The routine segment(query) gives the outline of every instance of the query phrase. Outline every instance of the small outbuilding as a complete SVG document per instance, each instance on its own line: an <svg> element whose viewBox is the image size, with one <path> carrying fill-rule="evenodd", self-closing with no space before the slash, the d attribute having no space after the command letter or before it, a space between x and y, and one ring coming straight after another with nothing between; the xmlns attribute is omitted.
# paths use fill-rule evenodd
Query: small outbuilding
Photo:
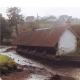
<svg viewBox="0 0 80 80"><path fill-rule="evenodd" d="M55 55L67 54L68 53L75 52L77 49L77 42L80 38L72 29L70 26L66 27L66 26L62 27L48 28L44 29L46 28L42 29L38 29L34 31L24 32L19 35L13 42L12 44L17 46L17 49L22 50L29 51L38 52L50 54Z"/></svg>

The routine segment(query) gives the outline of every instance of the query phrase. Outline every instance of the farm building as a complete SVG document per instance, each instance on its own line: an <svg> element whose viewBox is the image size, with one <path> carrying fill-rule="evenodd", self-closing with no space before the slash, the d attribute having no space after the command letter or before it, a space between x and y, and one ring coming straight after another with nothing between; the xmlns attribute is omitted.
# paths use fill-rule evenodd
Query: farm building
<svg viewBox="0 0 80 80"><path fill-rule="evenodd" d="M24 51L26 52L33 51L34 53L39 52L45 54L58 55L65 54L69 53L74 52L77 50L77 42L80 38L72 29L70 26L66 27L66 26L62 27L58 27L52 28L40 29L34 30L36 31L23 32L14 40L12 44L17 46L17 51Z"/></svg>

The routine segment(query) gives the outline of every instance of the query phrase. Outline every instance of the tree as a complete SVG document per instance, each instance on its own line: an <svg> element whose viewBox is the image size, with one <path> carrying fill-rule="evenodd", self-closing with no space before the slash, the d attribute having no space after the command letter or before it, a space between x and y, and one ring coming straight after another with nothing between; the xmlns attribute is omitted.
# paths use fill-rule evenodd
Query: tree
<svg viewBox="0 0 80 80"><path fill-rule="evenodd" d="M74 24L76 25L72 25L71 27L80 37L80 24Z"/></svg>
<svg viewBox="0 0 80 80"><path fill-rule="evenodd" d="M24 20L24 18L22 14L20 14L21 10L20 8L16 7L11 7L7 9L7 14L9 21L9 26L11 27L15 26L16 34L18 37L18 29L17 24L22 24Z"/></svg>
<svg viewBox="0 0 80 80"><path fill-rule="evenodd" d="M11 35L11 29L9 28L9 24L7 20L3 17L2 16L0 13L0 44L1 44L4 38L9 38Z"/></svg>
<svg viewBox="0 0 80 80"><path fill-rule="evenodd" d="M39 23L35 21L36 22L28 22L28 28L32 30L30 31L33 31L39 28Z"/></svg>

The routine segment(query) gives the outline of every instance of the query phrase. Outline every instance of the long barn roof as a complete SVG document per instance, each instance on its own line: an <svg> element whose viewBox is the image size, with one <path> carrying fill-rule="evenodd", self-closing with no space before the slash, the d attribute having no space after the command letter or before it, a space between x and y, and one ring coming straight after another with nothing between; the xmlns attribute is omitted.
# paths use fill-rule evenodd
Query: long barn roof
<svg viewBox="0 0 80 80"><path fill-rule="evenodd" d="M41 30L37 30L29 32L24 32L19 35L13 42L12 44L14 45L18 45L31 46L36 46L49 47L53 47L57 42L61 36L67 28L68 27L55 27L57 28L53 28Z"/></svg>
<svg viewBox="0 0 80 80"><path fill-rule="evenodd" d="M80 37L71 29L73 28L67 27L55 27L57 28L53 28L40 30L30 31L32 32L28 31L30 32L24 32L22 33L14 40L12 44L14 45L18 45L29 46L35 46L48 47L52 47L57 43L61 36L65 31L65 30L69 29L72 31L70 32L74 32L73 33L76 37L80 39Z"/></svg>

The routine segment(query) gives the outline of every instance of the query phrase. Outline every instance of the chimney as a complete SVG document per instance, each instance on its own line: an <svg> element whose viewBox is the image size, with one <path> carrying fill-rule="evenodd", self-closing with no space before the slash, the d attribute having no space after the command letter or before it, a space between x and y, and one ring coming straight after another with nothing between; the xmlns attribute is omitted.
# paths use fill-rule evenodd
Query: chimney
<svg viewBox="0 0 80 80"><path fill-rule="evenodd" d="M22 32L26 32L26 29L23 29Z"/></svg>

